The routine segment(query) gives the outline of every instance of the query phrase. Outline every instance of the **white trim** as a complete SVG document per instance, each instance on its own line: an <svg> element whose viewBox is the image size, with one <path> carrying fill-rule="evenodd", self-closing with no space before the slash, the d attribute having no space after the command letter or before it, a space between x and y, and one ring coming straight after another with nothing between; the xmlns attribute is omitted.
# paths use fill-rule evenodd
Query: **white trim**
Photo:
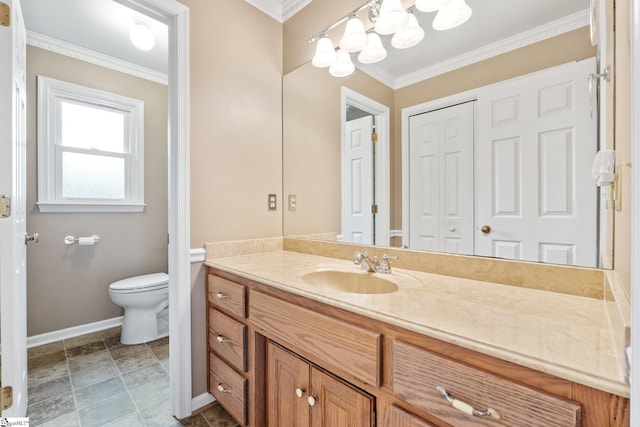
<svg viewBox="0 0 640 427"><path fill-rule="evenodd" d="M390 230L389 235L391 237L403 237L403 231L401 230Z"/></svg>
<svg viewBox="0 0 640 427"><path fill-rule="evenodd" d="M191 408L194 412L199 409L211 403L216 401L216 400L213 395L207 392L206 392L194 397L193 396Z"/></svg>
<svg viewBox="0 0 640 427"><path fill-rule="evenodd" d="M122 204L114 203L110 204L104 203L75 203L71 202L67 203L45 202L37 202L36 204L40 212L46 213L50 212L54 213L65 212L75 212L73 213L84 212L143 212L146 204Z"/></svg>
<svg viewBox="0 0 640 427"><path fill-rule="evenodd" d="M630 385L631 404L630 425L635 426L640 425L640 377L640 319L640 124L640 84L638 77L640 70L640 0L632 0L630 17L631 25L631 104L631 162L632 166L631 171L631 288L631 343L632 353Z"/></svg>
<svg viewBox="0 0 640 427"><path fill-rule="evenodd" d="M88 49L39 33L27 30L27 44L62 55L70 57L110 69L124 73L165 85L169 84L167 74L145 67L125 61Z"/></svg>
<svg viewBox="0 0 640 427"><path fill-rule="evenodd" d="M282 6L282 2L279 0L245 0L245 1L281 23L283 22Z"/></svg>
<svg viewBox="0 0 640 427"><path fill-rule="evenodd" d="M29 348L63 340L68 339L90 333L121 326L123 317L118 317L72 327L37 335L31 336L27 338L27 348Z"/></svg>
<svg viewBox="0 0 640 427"><path fill-rule="evenodd" d="M301 10L313 0L282 0L282 20L285 21L293 16Z"/></svg>
<svg viewBox="0 0 640 427"><path fill-rule="evenodd" d="M189 96L190 92L189 81L190 64L189 51L189 8L175 0L115 0L118 2L167 24L169 28L169 140L169 195L168 199L169 233L169 255L170 363L170 377L171 411L176 418L180 419L191 415L192 395L191 328L191 283L190 244L190 169Z"/></svg>
<svg viewBox="0 0 640 427"><path fill-rule="evenodd" d="M364 67L359 69L392 89L396 90L439 75L515 50L565 33L589 25L589 10L587 9L576 13L491 44L410 73L395 78L375 67Z"/></svg>
<svg viewBox="0 0 640 427"><path fill-rule="evenodd" d="M376 150L377 155L375 175L378 182L376 186L376 200L379 208L376 220L376 246L389 246L390 212L390 118L390 111L389 107L356 92L342 85L341 90L341 147L345 146L345 127L346 107L347 103L356 107L361 110L376 116L376 128L378 135ZM345 172L344 164L342 164L342 177ZM345 157L342 153L341 159Z"/></svg>
<svg viewBox="0 0 640 427"><path fill-rule="evenodd" d="M190 261L191 263L204 262L206 259L206 250L203 248L194 248L190 249Z"/></svg>

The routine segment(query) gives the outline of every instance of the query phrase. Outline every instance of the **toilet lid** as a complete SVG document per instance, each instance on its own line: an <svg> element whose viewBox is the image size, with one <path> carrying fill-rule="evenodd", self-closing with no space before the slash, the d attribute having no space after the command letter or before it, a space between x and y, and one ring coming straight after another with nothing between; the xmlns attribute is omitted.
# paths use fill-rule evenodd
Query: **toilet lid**
<svg viewBox="0 0 640 427"><path fill-rule="evenodd" d="M169 276L165 273L153 273L144 275L136 276L117 281L109 285L109 290L114 291L122 291L143 290L147 291L164 287L168 285Z"/></svg>

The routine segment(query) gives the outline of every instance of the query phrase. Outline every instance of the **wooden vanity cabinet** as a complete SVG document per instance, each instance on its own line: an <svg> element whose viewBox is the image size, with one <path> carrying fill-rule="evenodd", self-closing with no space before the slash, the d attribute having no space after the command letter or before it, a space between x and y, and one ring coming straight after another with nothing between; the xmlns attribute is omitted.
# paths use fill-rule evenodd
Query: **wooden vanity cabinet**
<svg viewBox="0 0 640 427"><path fill-rule="evenodd" d="M267 380L266 385L267 415L267 427L372 427L374 420L374 401L373 397L340 380L307 361L270 341L267 344Z"/></svg>
<svg viewBox="0 0 640 427"><path fill-rule="evenodd" d="M503 426L586 427L629 427L630 400L477 352L364 316L209 267L207 287L209 302L209 390L241 424L249 427L330 426L439 427ZM459 408L485 411L489 406L501 414L502 420L471 416L456 408L435 389L438 385L443 387ZM246 330L246 343L242 350L217 348L220 327L237 342ZM232 393L220 392L217 381L223 375L234 389ZM219 288L235 292L231 298L218 298ZM312 408L309 404L309 395L317 400Z"/></svg>

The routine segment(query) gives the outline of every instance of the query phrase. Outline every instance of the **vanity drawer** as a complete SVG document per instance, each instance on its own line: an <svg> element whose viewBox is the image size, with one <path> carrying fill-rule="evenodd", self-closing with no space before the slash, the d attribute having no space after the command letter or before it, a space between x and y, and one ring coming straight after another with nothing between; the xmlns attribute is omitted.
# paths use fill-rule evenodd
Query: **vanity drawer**
<svg viewBox="0 0 640 427"><path fill-rule="evenodd" d="M336 370L344 373L343 377L379 387L381 379L381 334L358 327L300 307L258 292L252 292L250 296L250 316L254 327L266 336L274 339L279 343L328 370Z"/></svg>
<svg viewBox="0 0 640 427"><path fill-rule="evenodd" d="M501 377L396 340L392 343L393 371L392 387L394 395L412 405L428 412L455 426L494 426L499 425L541 427L580 426L581 408L579 404L509 381ZM463 409L462 401L476 409L482 411L492 408L500 413L502 420L497 421L488 417L471 416L455 408L436 390L437 385L445 389L451 398L456 399L455 404Z"/></svg>
<svg viewBox="0 0 640 427"><path fill-rule="evenodd" d="M225 409L242 425L247 425L247 399L248 391L247 380L238 374L230 367L212 353L209 354L210 372L210 391Z"/></svg>
<svg viewBox="0 0 640 427"><path fill-rule="evenodd" d="M208 299L211 304L222 311L241 318L246 318L246 291L244 286L211 274L208 274Z"/></svg>
<svg viewBox="0 0 640 427"><path fill-rule="evenodd" d="M247 359L246 355L247 339L247 327L215 309L209 308L209 343L210 349L222 357L234 367L240 371L247 372Z"/></svg>
<svg viewBox="0 0 640 427"><path fill-rule="evenodd" d="M412 414L402 409L397 406L393 405L391 409L391 426L396 427L437 427L431 424Z"/></svg>

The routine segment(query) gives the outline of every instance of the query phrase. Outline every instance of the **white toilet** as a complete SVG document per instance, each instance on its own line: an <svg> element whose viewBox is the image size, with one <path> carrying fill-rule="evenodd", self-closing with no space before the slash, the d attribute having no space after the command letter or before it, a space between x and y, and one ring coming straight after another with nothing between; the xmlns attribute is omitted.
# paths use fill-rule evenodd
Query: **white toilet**
<svg viewBox="0 0 640 427"><path fill-rule="evenodd" d="M128 278L109 284L109 294L112 301L116 304L124 308L124 315L121 334L121 344L137 344L152 341L168 335L168 290L169 278L166 273L153 273Z"/></svg>

